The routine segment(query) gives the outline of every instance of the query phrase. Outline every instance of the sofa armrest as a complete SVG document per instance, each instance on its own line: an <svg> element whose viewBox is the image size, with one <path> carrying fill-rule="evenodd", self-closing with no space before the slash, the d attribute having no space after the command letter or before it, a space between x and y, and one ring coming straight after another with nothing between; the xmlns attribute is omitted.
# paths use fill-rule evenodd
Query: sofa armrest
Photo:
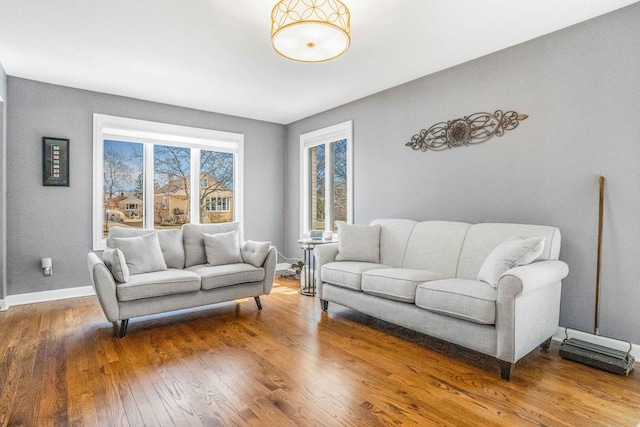
<svg viewBox="0 0 640 427"><path fill-rule="evenodd" d="M322 283L321 270L323 265L334 261L338 253L338 243L327 243L329 244L317 245L314 248L313 254L315 258L315 281L317 294L320 299L322 299Z"/></svg>
<svg viewBox="0 0 640 427"><path fill-rule="evenodd" d="M549 284L557 282L567 277L569 271L566 263L558 260L547 260L529 264L524 266L519 266L511 269L502 274L498 284L499 294L514 296L520 294L525 294L536 290ZM518 280L508 280L509 276Z"/></svg>
<svg viewBox="0 0 640 427"><path fill-rule="evenodd" d="M566 263L556 260L548 260L514 268L509 270L502 275L498 283L498 293L496 307L497 358L510 363L514 363L551 337L557 332L559 321L560 304L562 280L568 275L568 267Z"/></svg>
<svg viewBox="0 0 640 427"><path fill-rule="evenodd" d="M266 258L262 266L265 270L264 289L264 294L266 295L270 294L274 282L276 265L277 256L277 252L276 247L271 246Z"/></svg>
<svg viewBox="0 0 640 427"><path fill-rule="evenodd" d="M99 257L94 252L89 252L87 258L87 265L92 284L104 312L108 320L112 322L119 320L119 309L116 291L116 283L111 273Z"/></svg>

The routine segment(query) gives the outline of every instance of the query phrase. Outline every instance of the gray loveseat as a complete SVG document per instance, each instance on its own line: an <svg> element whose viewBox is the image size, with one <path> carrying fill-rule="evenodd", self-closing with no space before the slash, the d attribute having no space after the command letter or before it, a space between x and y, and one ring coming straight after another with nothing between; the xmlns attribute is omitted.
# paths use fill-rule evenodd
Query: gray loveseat
<svg viewBox="0 0 640 427"><path fill-rule="evenodd" d="M137 317L250 297L254 297L258 309L262 309L260 295L270 294L273 284L276 261L276 249L267 242L257 243L263 253L253 252L257 242L243 242L238 223L205 224L186 224L180 229L155 231L151 230L111 227L107 244L108 248L116 248L118 241L124 249L129 244L130 258L135 258L141 253L160 251L153 262L159 262L160 266L143 266L147 270L157 270L135 274L134 265L127 261L128 267L117 265L118 258L107 260L107 265L96 253L90 252L87 259L90 278L102 308L108 320L112 322L120 321L119 337L125 337L129 319ZM235 247L237 240L237 253L228 254L225 247L205 247L205 234L219 238L213 242ZM137 252L131 243L147 245ZM216 265L207 264L212 257L218 257ZM122 276L122 268L130 270L127 278ZM104 253L116 254L113 249L107 249ZM152 242L141 242L140 238L148 239Z"/></svg>
<svg viewBox="0 0 640 427"><path fill-rule="evenodd" d="M357 243L358 232L349 238L349 228L339 232L340 242L318 246L315 250L318 293L323 310L327 310L329 301L402 326L500 359L501 376L508 380L516 362L538 346L547 349L558 327L561 290L561 280L568 275L568 266L559 259L561 232L555 227L532 225L483 223L479 224L439 221L418 222L400 219L374 220L367 233L378 231L378 243L365 236ZM539 242L535 253L531 251L520 259L504 266L505 272L488 269L496 277L488 283L477 279L482 270L495 267L489 261L489 256L495 257L502 247L511 244L511 239ZM350 253L341 255L340 246Z"/></svg>

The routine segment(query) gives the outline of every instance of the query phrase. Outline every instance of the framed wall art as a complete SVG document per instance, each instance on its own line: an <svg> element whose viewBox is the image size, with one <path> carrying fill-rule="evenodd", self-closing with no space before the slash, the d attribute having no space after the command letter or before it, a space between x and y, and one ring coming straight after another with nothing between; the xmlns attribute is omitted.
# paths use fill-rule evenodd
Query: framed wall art
<svg viewBox="0 0 640 427"><path fill-rule="evenodd" d="M69 186L69 139L54 138L48 137L43 137L43 186Z"/></svg>

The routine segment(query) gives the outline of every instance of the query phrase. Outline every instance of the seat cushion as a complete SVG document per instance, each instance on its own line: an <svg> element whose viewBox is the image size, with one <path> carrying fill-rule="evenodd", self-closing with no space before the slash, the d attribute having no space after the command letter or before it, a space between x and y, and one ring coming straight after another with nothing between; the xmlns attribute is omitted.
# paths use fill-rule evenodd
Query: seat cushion
<svg viewBox="0 0 640 427"><path fill-rule="evenodd" d="M424 309L482 324L495 324L497 290L488 284L477 280L453 279L447 279L422 283L417 286L416 291L415 304Z"/></svg>
<svg viewBox="0 0 640 427"><path fill-rule="evenodd" d="M167 270L140 274L130 275L127 283L117 284L116 289L117 296L119 301L128 301L161 296L200 291L200 276L195 273L186 270L169 268Z"/></svg>
<svg viewBox="0 0 640 427"><path fill-rule="evenodd" d="M189 267L187 270L198 274L201 278L201 290L207 290L244 283L259 282L265 279L265 272L264 268L258 268L246 263L237 263L217 266L199 265Z"/></svg>
<svg viewBox="0 0 640 427"><path fill-rule="evenodd" d="M377 269L388 269L389 266L381 264L362 262L341 261L328 263L322 266L321 276L322 281L347 288L360 291L362 275L365 272Z"/></svg>
<svg viewBox="0 0 640 427"><path fill-rule="evenodd" d="M362 274L362 279L361 288L364 292L384 298L403 302L414 303L415 299L416 287L423 282L437 280L447 279L447 277L441 274L422 270L395 268L386 268L368 271Z"/></svg>

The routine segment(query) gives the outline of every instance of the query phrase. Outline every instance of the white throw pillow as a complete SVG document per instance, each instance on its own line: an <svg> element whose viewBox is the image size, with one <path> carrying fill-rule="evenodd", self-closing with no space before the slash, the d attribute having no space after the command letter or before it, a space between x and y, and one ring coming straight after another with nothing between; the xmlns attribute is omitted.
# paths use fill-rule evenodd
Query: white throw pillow
<svg viewBox="0 0 640 427"><path fill-rule="evenodd" d="M240 250L237 229L226 233L209 234L203 233L204 244L208 264L212 266L224 265L238 263L242 263L243 261Z"/></svg>
<svg viewBox="0 0 640 427"><path fill-rule="evenodd" d="M249 240L245 242L245 243L241 251L242 258L244 262L252 265L256 267L261 267L265 260L269 252L271 246L271 242L258 242Z"/></svg>
<svg viewBox="0 0 640 427"><path fill-rule="evenodd" d="M516 266L526 265L532 262L541 255L544 248L545 237L537 237L525 239L517 237L511 237L499 245L491 252L482 265L478 274L477 280L485 282L496 288L501 275L508 270Z"/></svg>
<svg viewBox="0 0 640 427"><path fill-rule="evenodd" d="M124 283L128 281L130 273L123 253L120 249L114 248L108 248L103 251L103 261L112 274L114 278L117 282Z"/></svg>
<svg viewBox="0 0 640 427"><path fill-rule="evenodd" d="M113 240L117 248L122 251L131 275L139 274L157 271L168 270L162 253L157 232L139 237L121 238L114 238Z"/></svg>
<svg viewBox="0 0 640 427"><path fill-rule="evenodd" d="M352 225L342 222L338 222L338 253L336 257L336 261L356 261L376 263L380 263L380 240L381 224L371 225Z"/></svg>

